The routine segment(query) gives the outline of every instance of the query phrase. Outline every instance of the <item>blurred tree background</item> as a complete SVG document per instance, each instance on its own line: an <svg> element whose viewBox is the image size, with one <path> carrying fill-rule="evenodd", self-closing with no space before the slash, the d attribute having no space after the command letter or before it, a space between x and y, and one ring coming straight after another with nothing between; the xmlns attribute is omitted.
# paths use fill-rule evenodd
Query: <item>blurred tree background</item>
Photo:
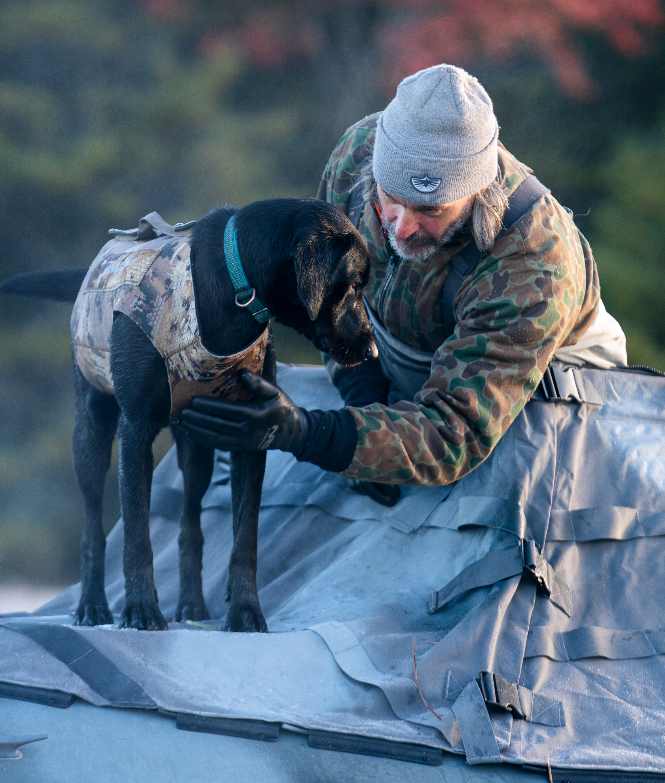
<svg viewBox="0 0 665 783"><path fill-rule="evenodd" d="M350 123L387 105L401 77L438 62L453 62L478 76L494 100L503 142L574 212L597 255L604 301L628 333L629 361L665 369L665 295L658 276L665 270L661 246L665 239L665 52L662 0L223 0L0 0L0 279L30 269L88 264L103 244L109 227L133 227L141 216L156 209L169 221L195 219L222 202L241 204L265 197L314 195L322 168L337 139ZM77 579L82 508L71 467L70 440L73 423L73 399L69 353L68 306L2 298L0 314L0 583L22 579L63 584ZM279 331L278 356L285 361L320 361L304 341ZM106 523L109 527L118 517L114 474L108 479ZM156 450L162 454L170 442L163 434Z"/></svg>

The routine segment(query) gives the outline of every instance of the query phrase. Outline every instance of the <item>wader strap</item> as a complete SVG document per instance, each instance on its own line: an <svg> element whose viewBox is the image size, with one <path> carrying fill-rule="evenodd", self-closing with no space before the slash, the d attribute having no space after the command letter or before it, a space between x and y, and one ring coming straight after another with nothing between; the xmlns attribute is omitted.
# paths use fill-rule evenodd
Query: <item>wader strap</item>
<svg viewBox="0 0 665 783"><path fill-rule="evenodd" d="M455 297L465 279L479 263L483 254L472 241L458 254L449 261L450 267L442 292L442 305L444 326L448 335L452 334L455 326L454 305ZM508 199L508 205L503 217L503 228L496 239L504 236L512 227L544 194L551 192L533 175L529 175L518 187ZM364 189L358 183L352 188L347 216L357 230L364 207ZM361 162L358 173L358 177L370 162L369 155Z"/></svg>
<svg viewBox="0 0 665 783"><path fill-rule="evenodd" d="M359 225L365 203L364 198L364 189L360 182L356 182L351 191L351 196L347 212L347 217L357 230ZM367 156L360 164L357 177L360 177L366 167L370 162L372 156Z"/></svg>
<svg viewBox="0 0 665 783"><path fill-rule="evenodd" d="M449 272L443 287L442 296L442 306L444 327L448 335L452 334L456 324L454 312L454 300L462 284L466 278L477 266L484 254L476 246L472 240L462 251L451 259L449 263ZM503 217L503 228L496 239L503 237L522 216L544 195L550 192L535 176L529 175L520 185L509 198L508 205Z"/></svg>

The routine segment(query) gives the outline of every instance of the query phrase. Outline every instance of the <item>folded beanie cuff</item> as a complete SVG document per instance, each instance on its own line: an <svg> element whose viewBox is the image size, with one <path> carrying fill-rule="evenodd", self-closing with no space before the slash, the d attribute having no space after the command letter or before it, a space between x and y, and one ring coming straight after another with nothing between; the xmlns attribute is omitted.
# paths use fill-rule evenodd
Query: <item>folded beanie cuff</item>
<svg viewBox="0 0 665 783"><path fill-rule="evenodd" d="M487 145L476 153L460 156L447 157L424 155L418 150L408 151L400 148L391 141L386 132L381 117L378 123L373 158L373 170L375 181L384 191L410 202L425 205L447 204L470 196L484 189L496 178L498 170L498 126L496 122L493 136Z"/></svg>

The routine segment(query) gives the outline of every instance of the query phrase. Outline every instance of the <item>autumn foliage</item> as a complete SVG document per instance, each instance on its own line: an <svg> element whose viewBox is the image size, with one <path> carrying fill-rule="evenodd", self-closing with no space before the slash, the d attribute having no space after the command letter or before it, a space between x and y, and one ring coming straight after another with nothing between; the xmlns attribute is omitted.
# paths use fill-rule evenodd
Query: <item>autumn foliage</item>
<svg viewBox="0 0 665 783"><path fill-rule="evenodd" d="M377 50L382 87L389 95L404 76L439 62L469 65L484 57L500 64L521 53L531 54L547 64L563 90L571 96L583 99L593 94L594 85L588 74L579 45L579 37L586 32L604 35L619 54L630 56L643 52L651 33L658 31L664 20L660 0L308 0L266 0L259 4L241 3L237 0L139 0L152 17L169 21L200 16L205 5L208 30L201 33L201 52L208 55L222 51L229 45L240 46L250 61L263 68L278 68L294 58L315 58L327 53L324 41L332 25L364 24L366 45Z"/></svg>

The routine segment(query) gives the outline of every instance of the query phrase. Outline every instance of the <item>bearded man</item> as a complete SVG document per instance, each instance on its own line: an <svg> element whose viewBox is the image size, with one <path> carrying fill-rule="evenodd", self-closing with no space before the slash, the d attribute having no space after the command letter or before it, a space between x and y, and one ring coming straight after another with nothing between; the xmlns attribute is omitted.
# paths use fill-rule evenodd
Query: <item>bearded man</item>
<svg viewBox="0 0 665 783"><path fill-rule="evenodd" d="M207 401L183 413L183 421L193 438L220 449L278 448L357 481L379 502L396 502L399 484L442 485L456 481L485 460L537 389L553 359L559 367L586 365L605 368L626 364L625 339L619 325L602 306L596 266L589 244L576 227L572 216L498 140L498 125L489 96L479 82L460 68L440 64L405 79L385 111L365 118L348 129L328 160L318 195L349 215L368 245L371 260L370 279L363 293L379 350L379 358L348 369L328 360L328 370L347 406L340 411L305 411L276 388L254 375L244 377L255 399L244 404Z"/></svg>

